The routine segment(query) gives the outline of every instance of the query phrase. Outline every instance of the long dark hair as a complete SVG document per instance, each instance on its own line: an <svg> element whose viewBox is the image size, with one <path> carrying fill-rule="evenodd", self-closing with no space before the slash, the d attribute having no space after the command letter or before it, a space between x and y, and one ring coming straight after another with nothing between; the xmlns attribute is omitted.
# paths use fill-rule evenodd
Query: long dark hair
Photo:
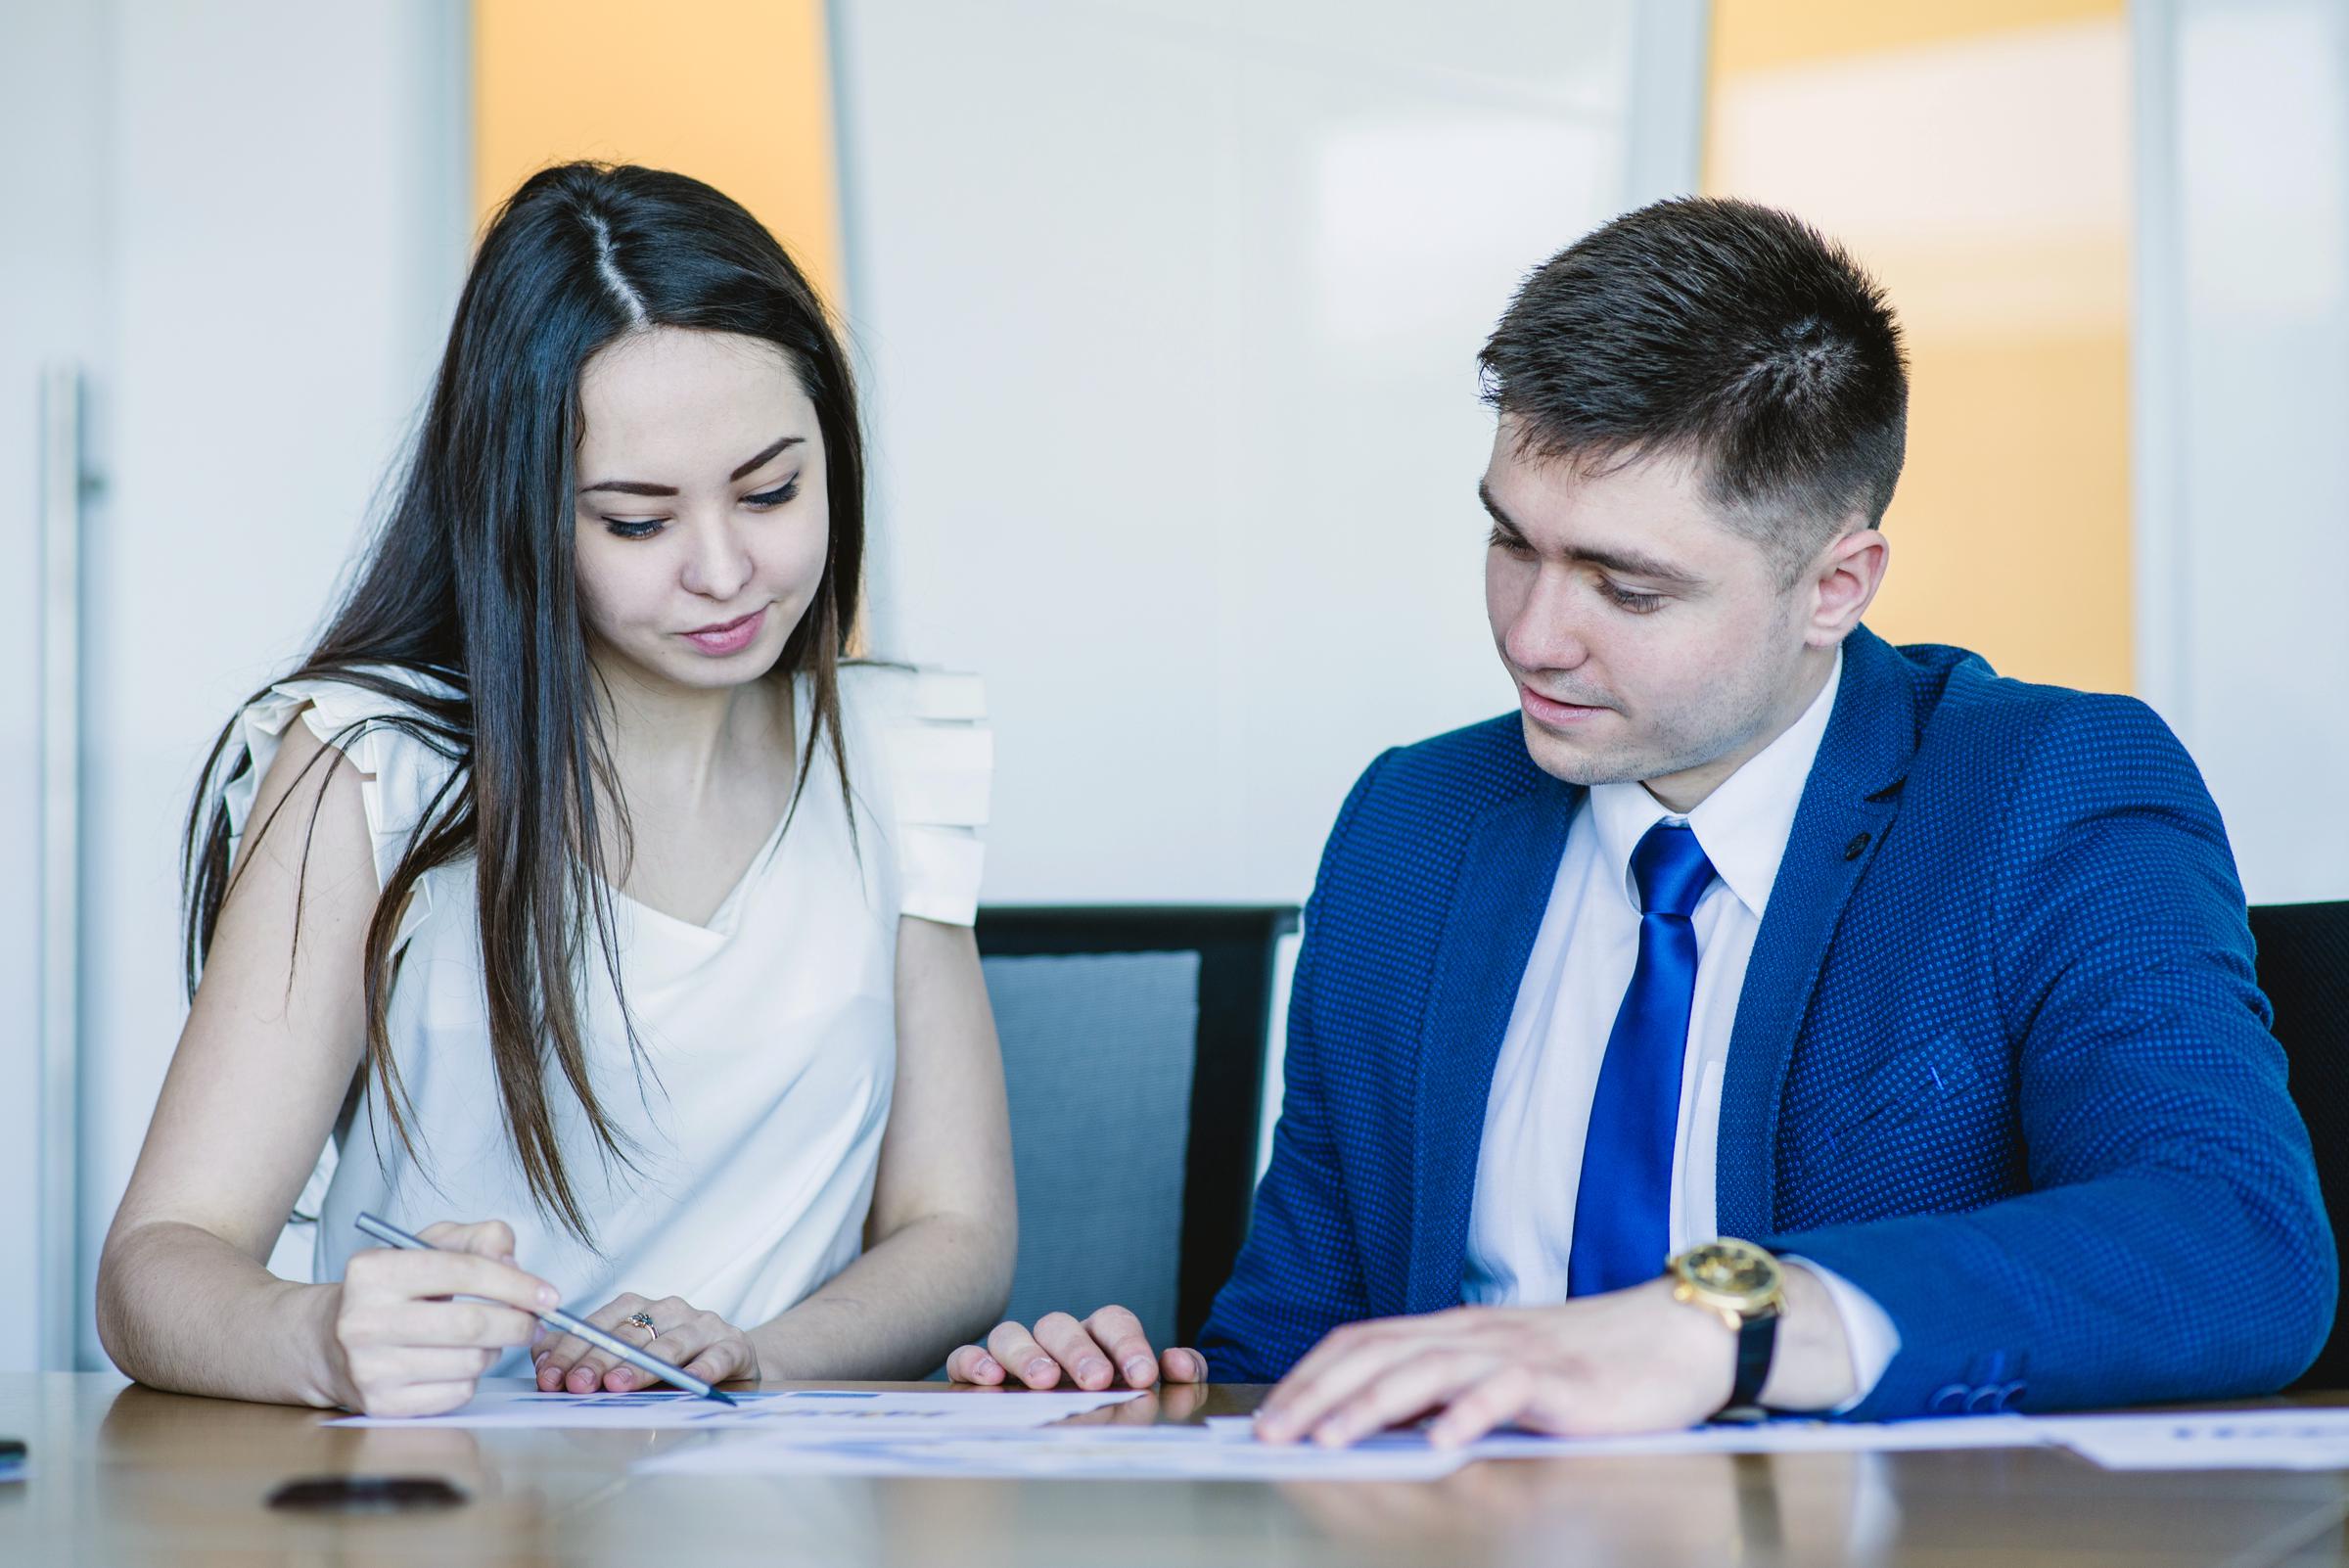
<svg viewBox="0 0 2349 1568"><path fill-rule="evenodd" d="M458 763L383 887L365 938L365 1063L403 1147L416 1153L387 1025L399 917L425 873L471 854L478 868L480 945L490 1046L508 1130L536 1202L574 1235L592 1244L592 1229L559 1147L546 1084L551 1066L576 1099L606 1160L629 1158L590 1081L576 982L593 940L617 992L621 980L605 851L629 839L592 683L576 577L573 538L581 367L614 340L657 325L735 334L771 343L786 353L818 416L827 475L830 549L813 600L779 658L774 678L807 677L812 711L793 800L806 786L821 739L848 793L837 670L856 612L863 542L863 456L851 369L816 293L771 235L743 208L708 185L670 171L579 162L549 168L526 181L488 225L461 297L432 395L393 500L347 597L291 679L330 678L397 699L404 712L391 723ZM232 881L224 785L251 762L230 751L235 719L216 739L190 809L185 836L185 978L192 996ZM383 671L387 666L427 679L430 692ZM319 754L337 766L345 731ZM599 821L599 790L620 819Z"/></svg>

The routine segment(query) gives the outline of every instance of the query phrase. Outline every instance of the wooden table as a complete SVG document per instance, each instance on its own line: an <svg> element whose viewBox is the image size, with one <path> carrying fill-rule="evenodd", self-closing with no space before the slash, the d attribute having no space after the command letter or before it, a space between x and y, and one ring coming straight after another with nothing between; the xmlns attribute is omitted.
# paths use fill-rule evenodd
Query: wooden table
<svg viewBox="0 0 2349 1568"><path fill-rule="evenodd" d="M714 1564L1098 1565L1252 1564L1727 1564L2174 1565L2348 1563L2349 1475L2334 1473L2106 1473L2061 1451L1607 1458L1476 1463L1438 1483L1313 1484L993 1482L910 1479L636 1477L626 1467L678 1436L613 1432L321 1429L319 1412L160 1394L105 1374L0 1375L0 1432L32 1444L31 1478L0 1487L0 1565L585 1563L645 1568ZM287 1477L326 1471L442 1475L471 1496L466 1506L423 1516L314 1518L270 1511L262 1499ZM1262 1390L1220 1386L1126 1407L1128 1418L1186 1420L1251 1409Z"/></svg>

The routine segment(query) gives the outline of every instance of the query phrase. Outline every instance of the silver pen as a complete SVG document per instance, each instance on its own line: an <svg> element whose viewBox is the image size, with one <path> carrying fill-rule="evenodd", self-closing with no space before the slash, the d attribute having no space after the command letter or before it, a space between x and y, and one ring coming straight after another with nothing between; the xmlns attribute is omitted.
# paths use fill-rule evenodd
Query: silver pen
<svg viewBox="0 0 2349 1568"><path fill-rule="evenodd" d="M558 1307L534 1312L538 1320L550 1327L575 1336L661 1379L699 1396L730 1406L738 1404L729 1394L642 1349L632 1345ZM441 1250L371 1214L362 1212L354 1218L354 1226L368 1236L387 1245L403 1250Z"/></svg>

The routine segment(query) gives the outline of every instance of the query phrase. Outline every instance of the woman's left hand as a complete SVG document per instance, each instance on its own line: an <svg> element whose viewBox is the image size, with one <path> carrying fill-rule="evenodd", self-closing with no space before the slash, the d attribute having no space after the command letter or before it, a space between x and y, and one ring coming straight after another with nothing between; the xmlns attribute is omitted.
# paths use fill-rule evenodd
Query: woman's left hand
<svg viewBox="0 0 2349 1568"><path fill-rule="evenodd" d="M760 1377L758 1355L744 1331L675 1296L656 1301L624 1292L587 1317L587 1321L710 1383ZM662 1380L569 1334L548 1335L534 1354L539 1390L587 1394L599 1391L627 1392L662 1386ZM630 1318L639 1313L652 1319L651 1331Z"/></svg>

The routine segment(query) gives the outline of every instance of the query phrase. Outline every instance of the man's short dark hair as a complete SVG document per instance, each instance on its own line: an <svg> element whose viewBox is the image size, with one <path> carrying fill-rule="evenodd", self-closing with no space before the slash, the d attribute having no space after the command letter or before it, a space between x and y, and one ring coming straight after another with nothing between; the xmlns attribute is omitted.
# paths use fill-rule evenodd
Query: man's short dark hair
<svg viewBox="0 0 2349 1568"><path fill-rule="evenodd" d="M1619 217L1577 242L1534 272L1516 295L1480 355L1486 399L1516 423L1521 454L1603 468L1651 456L1681 455L1695 460L1707 492L1731 528L1766 546L1790 583L1818 550L1859 519L1876 527L1892 497L1904 459L1907 378L1900 329L1880 288L1841 247L1787 213L1743 201L1688 198L1659 202Z"/></svg>

